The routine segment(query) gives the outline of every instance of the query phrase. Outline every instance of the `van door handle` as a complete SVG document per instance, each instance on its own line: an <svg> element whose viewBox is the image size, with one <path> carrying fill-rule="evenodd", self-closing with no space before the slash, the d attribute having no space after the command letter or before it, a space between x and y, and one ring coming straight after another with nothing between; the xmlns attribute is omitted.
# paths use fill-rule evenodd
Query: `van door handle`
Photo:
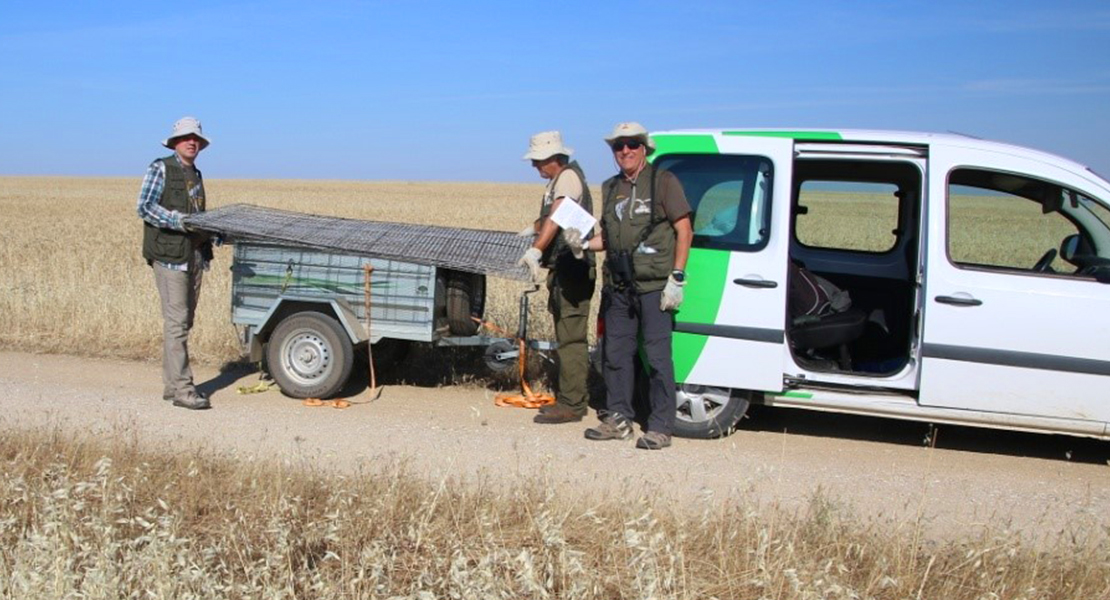
<svg viewBox="0 0 1110 600"><path fill-rule="evenodd" d="M978 306L982 305L982 301L969 296L965 297L959 296L946 296L943 295L935 297L935 301L939 303L948 304L956 306Z"/></svg>
<svg viewBox="0 0 1110 600"><path fill-rule="evenodd" d="M777 288L777 282L769 280L741 278L733 279L733 283L747 287L756 288Z"/></svg>

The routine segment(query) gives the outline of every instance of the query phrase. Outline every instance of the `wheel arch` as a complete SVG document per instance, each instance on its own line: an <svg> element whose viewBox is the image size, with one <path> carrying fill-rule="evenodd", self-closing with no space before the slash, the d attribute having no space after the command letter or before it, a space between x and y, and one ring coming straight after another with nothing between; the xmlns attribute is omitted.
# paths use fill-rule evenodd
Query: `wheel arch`
<svg viewBox="0 0 1110 600"><path fill-rule="evenodd" d="M263 343L267 343L273 332L280 323L289 316L302 312L317 312L331 317L339 322L353 345L357 345L368 341L365 328L350 305L343 299L331 299L307 298L291 296L284 296L278 298L267 313L256 327L255 336Z"/></svg>

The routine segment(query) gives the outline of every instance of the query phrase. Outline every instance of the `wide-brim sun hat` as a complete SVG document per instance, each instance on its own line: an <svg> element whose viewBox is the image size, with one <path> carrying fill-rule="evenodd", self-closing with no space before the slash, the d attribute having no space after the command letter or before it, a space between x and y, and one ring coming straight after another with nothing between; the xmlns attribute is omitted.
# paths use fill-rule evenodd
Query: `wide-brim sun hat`
<svg viewBox="0 0 1110 600"><path fill-rule="evenodd" d="M636 122L624 122L616 125L610 135L604 138L607 145L611 146L617 139L637 139L644 143L647 148L646 154L652 154L655 150L655 143L650 137L647 130L640 124Z"/></svg>
<svg viewBox="0 0 1110 600"><path fill-rule="evenodd" d="M162 142L162 145L173 150L175 140L184 136L193 135L197 136L200 140L202 149L206 148L210 143L209 139L203 135L201 122L195 118L190 116L186 116L174 123L171 135Z"/></svg>
<svg viewBox="0 0 1110 600"><path fill-rule="evenodd" d="M527 153L523 156L523 160L546 160L553 156L561 154L569 157L574 150L564 145L559 131L545 131L534 135L530 138L529 149Z"/></svg>

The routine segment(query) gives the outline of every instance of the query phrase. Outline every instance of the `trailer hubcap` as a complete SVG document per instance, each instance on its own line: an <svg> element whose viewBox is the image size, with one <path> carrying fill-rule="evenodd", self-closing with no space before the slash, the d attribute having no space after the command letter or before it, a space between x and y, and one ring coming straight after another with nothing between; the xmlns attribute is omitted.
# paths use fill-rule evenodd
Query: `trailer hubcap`
<svg viewBox="0 0 1110 600"><path fill-rule="evenodd" d="M283 345L282 351L283 367L289 376L301 383L310 383L324 377L331 368L332 360L332 354L327 342L324 338L313 331L302 331L288 337Z"/></svg>

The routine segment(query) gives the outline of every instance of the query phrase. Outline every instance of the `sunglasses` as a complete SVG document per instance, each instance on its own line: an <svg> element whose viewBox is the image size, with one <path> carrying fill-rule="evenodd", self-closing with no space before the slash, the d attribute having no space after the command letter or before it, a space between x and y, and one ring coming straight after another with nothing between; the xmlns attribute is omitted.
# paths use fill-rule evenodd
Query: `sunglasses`
<svg viewBox="0 0 1110 600"><path fill-rule="evenodd" d="M612 144L611 148L613 152L619 152L626 148L630 150L638 150L643 146L643 142L633 140L631 141L618 141Z"/></svg>

